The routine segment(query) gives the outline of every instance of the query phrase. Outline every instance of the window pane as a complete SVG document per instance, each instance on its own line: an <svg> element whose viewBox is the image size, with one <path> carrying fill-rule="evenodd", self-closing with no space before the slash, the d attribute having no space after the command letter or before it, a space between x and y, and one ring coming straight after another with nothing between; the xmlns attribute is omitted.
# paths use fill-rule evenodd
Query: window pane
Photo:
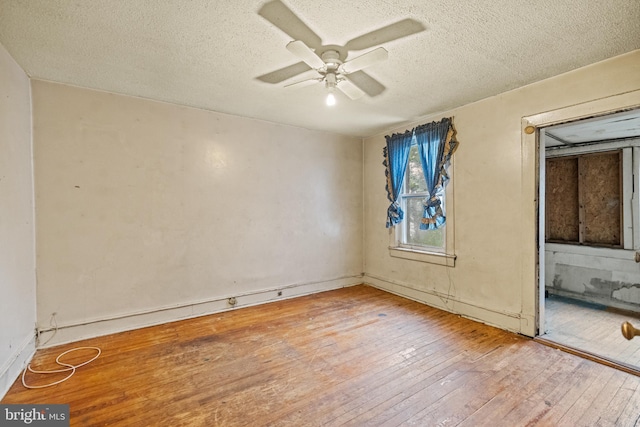
<svg viewBox="0 0 640 427"><path fill-rule="evenodd" d="M406 215L407 239L406 244L436 247L442 248L444 245L444 227L437 230L421 230L420 227L421 220L423 216L423 198L421 197L406 198Z"/></svg>
<svg viewBox="0 0 640 427"><path fill-rule="evenodd" d="M426 183L422 169L422 166L417 146L413 145L410 150L407 175L408 179L407 191L411 193L427 192Z"/></svg>

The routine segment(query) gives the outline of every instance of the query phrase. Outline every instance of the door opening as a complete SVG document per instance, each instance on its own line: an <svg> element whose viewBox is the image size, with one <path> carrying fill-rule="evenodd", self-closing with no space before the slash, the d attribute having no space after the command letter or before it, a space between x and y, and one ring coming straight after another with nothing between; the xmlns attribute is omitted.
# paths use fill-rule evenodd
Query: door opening
<svg viewBox="0 0 640 427"><path fill-rule="evenodd" d="M640 108L540 127L538 137L539 192L538 197L538 334L542 339L616 364L627 365L640 372L640 348L637 341L627 341L621 334L620 325L627 320L640 326L640 262L640 222Z"/></svg>

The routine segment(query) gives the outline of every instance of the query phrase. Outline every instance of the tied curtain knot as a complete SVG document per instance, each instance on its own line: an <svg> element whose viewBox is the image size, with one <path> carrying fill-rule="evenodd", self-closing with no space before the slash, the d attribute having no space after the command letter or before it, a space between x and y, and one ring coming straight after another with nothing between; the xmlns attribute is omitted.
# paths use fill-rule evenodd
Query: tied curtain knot
<svg viewBox="0 0 640 427"><path fill-rule="evenodd" d="M426 199L423 204L424 208L424 214L420 224L420 230L434 230L440 228L445 224L446 220L442 206L440 197L437 194Z"/></svg>
<svg viewBox="0 0 640 427"><path fill-rule="evenodd" d="M402 221L404 217L404 213L401 208L397 201L391 204L388 209L387 214L387 229L392 225L398 224Z"/></svg>

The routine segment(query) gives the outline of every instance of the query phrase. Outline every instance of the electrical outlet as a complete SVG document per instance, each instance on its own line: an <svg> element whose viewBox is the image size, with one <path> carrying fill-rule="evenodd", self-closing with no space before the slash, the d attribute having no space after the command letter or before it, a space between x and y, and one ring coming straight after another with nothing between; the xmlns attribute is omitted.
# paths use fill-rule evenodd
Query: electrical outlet
<svg viewBox="0 0 640 427"><path fill-rule="evenodd" d="M277 294L277 296L282 296L282 291L278 291Z"/></svg>
<svg viewBox="0 0 640 427"><path fill-rule="evenodd" d="M228 304L233 307L234 306L237 304L237 301L235 297L232 297L228 298Z"/></svg>

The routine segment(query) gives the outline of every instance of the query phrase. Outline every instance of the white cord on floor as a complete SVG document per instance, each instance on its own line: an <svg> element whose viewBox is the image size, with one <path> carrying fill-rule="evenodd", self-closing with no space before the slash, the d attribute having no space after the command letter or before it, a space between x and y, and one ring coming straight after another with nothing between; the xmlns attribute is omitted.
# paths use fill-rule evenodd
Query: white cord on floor
<svg viewBox="0 0 640 427"><path fill-rule="evenodd" d="M29 363L22 373L22 383L25 388L34 389L44 388L59 384L69 379L76 371L76 369L86 365L99 357L101 353L101 349L97 347L76 347L78 348L73 348L62 353L56 358L56 364L67 367L63 369L41 371L32 369ZM25 381L25 376L27 371L38 374L50 374L71 371L71 373L66 377L58 381L49 384L37 386L27 385ZM81 350L84 349L96 350L97 354L92 358L80 364L75 365L63 362L60 361L60 358L74 351Z"/></svg>

